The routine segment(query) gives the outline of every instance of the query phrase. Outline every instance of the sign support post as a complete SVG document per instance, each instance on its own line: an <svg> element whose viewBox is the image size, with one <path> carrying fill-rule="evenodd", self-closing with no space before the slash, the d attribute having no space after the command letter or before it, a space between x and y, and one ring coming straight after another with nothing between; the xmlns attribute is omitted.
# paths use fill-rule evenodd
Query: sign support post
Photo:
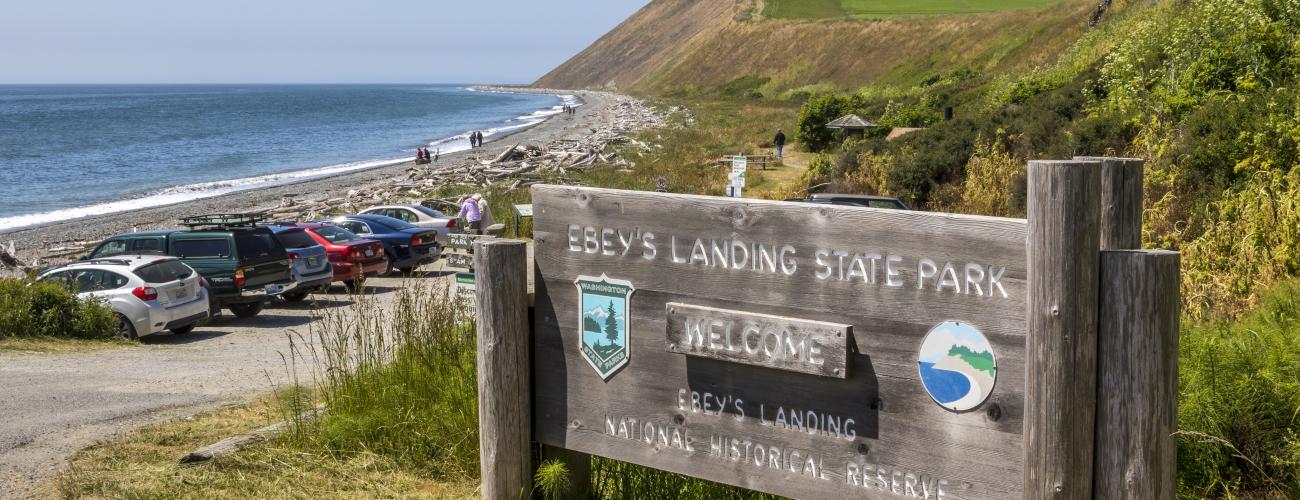
<svg viewBox="0 0 1300 500"><path fill-rule="evenodd" d="M476 300L477 304L477 371L479 406L481 493L483 498L491 500L512 500L528 494L531 489L532 468L531 463L531 389L530 378L526 243L521 240L477 240L474 244L474 261L477 274Z"/></svg>
<svg viewBox="0 0 1300 500"><path fill-rule="evenodd" d="M1030 161L1028 171L1028 328L1025 365L1026 375L1024 430L1024 498L1091 500L1095 416L1097 393L1097 338L1101 200L1101 170L1097 161Z"/></svg>

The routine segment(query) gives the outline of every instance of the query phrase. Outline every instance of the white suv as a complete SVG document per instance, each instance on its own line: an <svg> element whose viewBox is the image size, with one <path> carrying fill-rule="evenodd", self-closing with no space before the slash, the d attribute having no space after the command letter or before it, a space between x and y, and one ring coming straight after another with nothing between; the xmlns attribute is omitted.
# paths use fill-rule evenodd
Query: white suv
<svg viewBox="0 0 1300 500"><path fill-rule="evenodd" d="M168 256L144 255L139 256L121 255L112 257L74 263L47 270L36 279L41 282L62 284L75 292L83 299L95 298L109 306L118 316L117 336L132 339L168 330L178 334L187 333L210 318L209 296L206 284L198 273L178 259Z"/></svg>

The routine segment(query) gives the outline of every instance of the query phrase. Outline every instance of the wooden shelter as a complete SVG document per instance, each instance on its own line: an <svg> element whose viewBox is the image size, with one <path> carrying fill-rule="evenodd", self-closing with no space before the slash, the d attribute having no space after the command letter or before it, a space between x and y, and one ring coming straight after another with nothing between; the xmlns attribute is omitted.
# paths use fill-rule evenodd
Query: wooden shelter
<svg viewBox="0 0 1300 500"><path fill-rule="evenodd" d="M867 129L876 127L877 125L855 114L849 114L832 121L827 124L827 128L842 130L846 137L862 137Z"/></svg>

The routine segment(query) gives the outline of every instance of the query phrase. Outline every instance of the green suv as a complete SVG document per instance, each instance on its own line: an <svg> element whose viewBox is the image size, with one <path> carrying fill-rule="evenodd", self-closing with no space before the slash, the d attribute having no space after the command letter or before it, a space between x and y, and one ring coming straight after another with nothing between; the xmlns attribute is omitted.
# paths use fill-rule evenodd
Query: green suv
<svg viewBox="0 0 1300 500"><path fill-rule="evenodd" d="M190 229L141 232L116 235L105 240L86 258L98 259L115 255L162 254L175 256L197 271L206 279L214 313L225 307L238 317L253 317L260 313L267 299L293 289L298 285L292 275L289 257L282 245L268 228L255 226L264 219L259 215L219 214L182 219L181 223Z"/></svg>

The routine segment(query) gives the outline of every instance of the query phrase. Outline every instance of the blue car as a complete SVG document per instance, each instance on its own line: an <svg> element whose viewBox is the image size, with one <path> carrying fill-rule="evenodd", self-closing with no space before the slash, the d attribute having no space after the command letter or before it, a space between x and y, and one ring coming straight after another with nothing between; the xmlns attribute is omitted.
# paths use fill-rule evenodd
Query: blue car
<svg viewBox="0 0 1300 500"><path fill-rule="evenodd" d="M285 301L296 302L304 300L309 293L327 291L333 280L334 270L324 247L318 243L303 229L291 224L269 224L268 227L285 249L290 262L291 273L298 285L294 290L280 295Z"/></svg>
<svg viewBox="0 0 1300 500"><path fill-rule="evenodd" d="M387 274L399 269L404 275L413 272L415 268L421 265L435 262L440 254L440 246L437 240L437 230L421 228L398 219L379 215L362 214L341 216L323 221L334 224L362 237L382 242L389 261Z"/></svg>

